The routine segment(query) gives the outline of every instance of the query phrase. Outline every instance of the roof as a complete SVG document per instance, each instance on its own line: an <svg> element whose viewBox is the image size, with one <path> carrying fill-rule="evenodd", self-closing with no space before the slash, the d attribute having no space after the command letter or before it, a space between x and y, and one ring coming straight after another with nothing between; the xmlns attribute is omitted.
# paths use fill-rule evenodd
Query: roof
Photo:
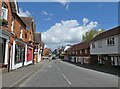
<svg viewBox="0 0 120 89"><path fill-rule="evenodd" d="M80 50L82 49L86 49L89 48L89 42L87 41L85 42L83 42L73 45L69 48L68 49L67 51L72 51L70 52Z"/></svg>
<svg viewBox="0 0 120 89"><path fill-rule="evenodd" d="M10 2L11 10L12 12L16 12L15 2L14 4L14 2Z"/></svg>
<svg viewBox="0 0 120 89"><path fill-rule="evenodd" d="M25 23L27 27L30 27L33 23L33 29L35 33L36 28L35 24L33 20L34 20L33 17L21 17L21 18Z"/></svg>
<svg viewBox="0 0 120 89"><path fill-rule="evenodd" d="M15 13L17 12L15 2L12 0L10 0L11 11Z"/></svg>
<svg viewBox="0 0 120 89"><path fill-rule="evenodd" d="M25 28L26 26L26 25L22 19L14 12L12 12L13 16L17 17L17 19L19 19L21 23L22 23Z"/></svg>
<svg viewBox="0 0 120 89"><path fill-rule="evenodd" d="M98 40L112 36L120 34L120 26L113 28L104 32L99 34L95 37L91 40L94 41Z"/></svg>
<svg viewBox="0 0 120 89"><path fill-rule="evenodd" d="M21 19L25 22L26 26L31 26L32 22L33 22L33 18L31 17L21 17Z"/></svg>
<svg viewBox="0 0 120 89"><path fill-rule="evenodd" d="M35 43L41 43L41 33L35 33Z"/></svg>

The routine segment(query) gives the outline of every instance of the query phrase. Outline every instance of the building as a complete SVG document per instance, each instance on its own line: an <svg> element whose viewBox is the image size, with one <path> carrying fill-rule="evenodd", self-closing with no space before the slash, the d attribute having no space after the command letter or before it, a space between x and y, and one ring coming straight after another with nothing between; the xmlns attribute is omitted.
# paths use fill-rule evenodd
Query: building
<svg viewBox="0 0 120 89"><path fill-rule="evenodd" d="M49 48L45 48L43 51L43 56L48 56L52 54L52 50Z"/></svg>
<svg viewBox="0 0 120 89"><path fill-rule="evenodd" d="M90 51L89 42L83 42L73 45L69 48L68 47L67 53L68 59L66 59L72 62L84 64L91 64L90 53Z"/></svg>
<svg viewBox="0 0 120 89"><path fill-rule="evenodd" d="M102 64L104 64L116 66L120 66L120 26L113 28L102 33L98 35L94 38L92 40L90 44L90 50L91 58L94 59L95 63Z"/></svg>
<svg viewBox="0 0 120 89"><path fill-rule="evenodd" d="M35 39L34 52L34 59L35 63L37 63L41 61L42 59L42 55L44 47L44 45L41 39L41 33L37 32L35 34Z"/></svg>
<svg viewBox="0 0 120 89"><path fill-rule="evenodd" d="M10 52L10 68L11 70L16 69L20 67L24 66L25 56L25 42L24 42L27 38L26 33L24 33L26 30L26 26L24 22L22 20L17 14L18 13L12 12L13 17L12 15L13 21L13 28L11 30L10 45L11 43L10 47L11 45Z"/></svg>
<svg viewBox="0 0 120 89"><path fill-rule="evenodd" d="M34 38L35 30L36 30L35 27L34 18L32 17L21 17L21 18L24 22L26 25L26 32L24 32L22 33L27 35L24 35L28 38L24 40L25 44L26 44L25 49L25 53L26 57L25 55L25 61L24 65L28 65L34 63L34 44L35 36Z"/></svg>
<svg viewBox="0 0 120 89"><path fill-rule="evenodd" d="M9 56L10 50L10 43L11 29L13 25L12 22L12 12L15 11L17 14L17 10L16 6L17 7L16 3L12 2L9 2L9 0L8 1L4 0L1 0L0 3L0 7L2 7L0 10L0 46L2 50L0 50L0 67L7 67L8 65L10 54ZM14 9L14 10L13 10L12 6L16 7Z"/></svg>

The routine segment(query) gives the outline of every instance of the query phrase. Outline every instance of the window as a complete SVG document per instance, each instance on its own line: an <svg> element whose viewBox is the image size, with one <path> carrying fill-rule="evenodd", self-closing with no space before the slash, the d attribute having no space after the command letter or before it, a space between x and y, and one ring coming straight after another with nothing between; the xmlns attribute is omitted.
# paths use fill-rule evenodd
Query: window
<svg viewBox="0 0 120 89"><path fill-rule="evenodd" d="M92 43L92 48L95 48L95 43Z"/></svg>
<svg viewBox="0 0 120 89"><path fill-rule="evenodd" d="M2 3L2 9L1 18L7 20L8 12L7 5L4 3Z"/></svg>
<svg viewBox="0 0 120 89"><path fill-rule="evenodd" d="M107 40L107 45L109 46L113 46L115 43L114 38L110 38L108 39Z"/></svg>
<svg viewBox="0 0 120 89"><path fill-rule="evenodd" d="M23 30L21 30L20 33L20 37L22 40L23 34L22 36Z"/></svg>
<svg viewBox="0 0 120 89"><path fill-rule="evenodd" d="M12 34L14 31L14 17L12 17L12 21L11 30Z"/></svg>
<svg viewBox="0 0 120 89"><path fill-rule="evenodd" d="M85 53L87 54L87 49L85 49Z"/></svg>
<svg viewBox="0 0 120 89"><path fill-rule="evenodd" d="M76 50L76 54L79 54L77 52Z"/></svg>
<svg viewBox="0 0 120 89"><path fill-rule="evenodd" d="M102 48L102 41L99 41L98 43L98 47L101 48Z"/></svg>
<svg viewBox="0 0 120 89"><path fill-rule="evenodd" d="M25 54L25 48L21 46L17 45L15 45L15 63L22 62L22 59L23 61L25 57L24 52Z"/></svg>
<svg viewBox="0 0 120 89"><path fill-rule="evenodd" d="M72 54L75 54L75 52L72 52Z"/></svg>
<svg viewBox="0 0 120 89"><path fill-rule="evenodd" d="M25 34L25 40L27 38L27 34Z"/></svg>
<svg viewBox="0 0 120 89"><path fill-rule="evenodd" d="M82 50L80 50L80 54L82 54Z"/></svg>

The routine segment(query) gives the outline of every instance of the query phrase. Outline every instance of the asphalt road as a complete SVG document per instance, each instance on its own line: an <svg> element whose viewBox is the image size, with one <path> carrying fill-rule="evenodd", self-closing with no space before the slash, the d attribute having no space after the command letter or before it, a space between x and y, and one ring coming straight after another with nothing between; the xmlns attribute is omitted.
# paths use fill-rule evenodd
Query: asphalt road
<svg viewBox="0 0 120 89"><path fill-rule="evenodd" d="M88 69L87 69L73 65L74 64L69 64L69 63L57 60L56 60L49 62L50 61L46 61L46 64L38 71L31 77L22 84L21 87L118 87L118 77L114 75L109 74L96 71Z"/></svg>

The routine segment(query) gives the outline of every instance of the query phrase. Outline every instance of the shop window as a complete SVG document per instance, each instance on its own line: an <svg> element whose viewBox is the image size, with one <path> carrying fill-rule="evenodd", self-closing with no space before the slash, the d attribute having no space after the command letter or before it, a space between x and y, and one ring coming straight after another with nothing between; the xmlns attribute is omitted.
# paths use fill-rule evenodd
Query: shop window
<svg viewBox="0 0 120 89"><path fill-rule="evenodd" d="M0 48L3 50L0 50L0 59L1 57L0 63L4 63L5 58L4 60L5 56L5 52L6 40L1 38L0 39Z"/></svg>
<svg viewBox="0 0 120 89"><path fill-rule="evenodd" d="M15 47L15 63L17 63L22 62L25 58L25 48L21 46L17 45Z"/></svg>

